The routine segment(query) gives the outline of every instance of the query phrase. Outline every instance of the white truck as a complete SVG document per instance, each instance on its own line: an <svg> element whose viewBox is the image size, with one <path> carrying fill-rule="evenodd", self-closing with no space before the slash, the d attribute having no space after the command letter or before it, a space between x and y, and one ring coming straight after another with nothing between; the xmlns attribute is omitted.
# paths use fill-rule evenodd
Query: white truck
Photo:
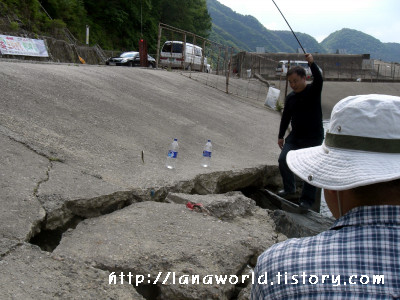
<svg viewBox="0 0 400 300"><path fill-rule="evenodd" d="M207 58L203 54L203 50L200 46L194 45L190 43L185 43L181 41L166 41L163 46L161 50L159 63L160 67L181 68L187 70L194 70L199 71L210 72L210 66L207 62Z"/></svg>

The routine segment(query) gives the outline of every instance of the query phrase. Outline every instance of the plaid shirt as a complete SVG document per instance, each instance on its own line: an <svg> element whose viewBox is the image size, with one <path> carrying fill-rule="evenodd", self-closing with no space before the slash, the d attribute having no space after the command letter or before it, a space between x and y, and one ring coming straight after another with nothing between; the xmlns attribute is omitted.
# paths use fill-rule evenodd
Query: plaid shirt
<svg viewBox="0 0 400 300"><path fill-rule="evenodd" d="M257 266L255 267L251 299L342 299L400 299L400 206L364 206L355 208L336 221L331 229L316 236L298 239L291 239L273 246L263 253L258 259Z"/></svg>

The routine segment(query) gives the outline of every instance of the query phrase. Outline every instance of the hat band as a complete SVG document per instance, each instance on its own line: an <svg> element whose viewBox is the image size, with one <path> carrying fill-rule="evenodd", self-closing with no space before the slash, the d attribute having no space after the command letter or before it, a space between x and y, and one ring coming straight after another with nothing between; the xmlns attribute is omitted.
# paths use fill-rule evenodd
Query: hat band
<svg viewBox="0 0 400 300"><path fill-rule="evenodd" d="M400 139L386 139L366 137L355 136L347 135L340 135L334 134L327 132L325 139L325 145L330 147L346 149L353 150L368 151L372 152L389 153L400 153Z"/></svg>

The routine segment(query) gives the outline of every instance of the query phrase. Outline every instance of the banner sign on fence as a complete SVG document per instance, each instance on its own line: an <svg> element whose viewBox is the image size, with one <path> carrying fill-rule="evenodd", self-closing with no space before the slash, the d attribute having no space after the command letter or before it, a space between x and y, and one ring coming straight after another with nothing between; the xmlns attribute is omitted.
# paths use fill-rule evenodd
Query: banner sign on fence
<svg viewBox="0 0 400 300"><path fill-rule="evenodd" d="M4 55L15 55L30 56L47 57L49 56L44 42L43 40L32 39L20 37L0 35L0 53Z"/></svg>

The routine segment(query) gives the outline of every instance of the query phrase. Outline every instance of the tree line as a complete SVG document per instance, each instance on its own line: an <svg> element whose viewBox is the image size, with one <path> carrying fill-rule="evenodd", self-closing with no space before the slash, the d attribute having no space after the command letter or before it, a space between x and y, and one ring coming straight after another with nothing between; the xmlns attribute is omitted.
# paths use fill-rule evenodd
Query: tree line
<svg viewBox="0 0 400 300"><path fill-rule="evenodd" d="M84 44L86 36L86 26L90 27L90 44L99 44L104 50L137 50L139 39L146 39L149 49L149 53L155 53L158 35L158 23L163 23L191 32L204 37L208 37L212 27L212 21L207 9L206 0L81 0L0 0L0 15L12 20L11 25L13 30L21 29L41 35L59 36L66 27L79 41Z"/></svg>

